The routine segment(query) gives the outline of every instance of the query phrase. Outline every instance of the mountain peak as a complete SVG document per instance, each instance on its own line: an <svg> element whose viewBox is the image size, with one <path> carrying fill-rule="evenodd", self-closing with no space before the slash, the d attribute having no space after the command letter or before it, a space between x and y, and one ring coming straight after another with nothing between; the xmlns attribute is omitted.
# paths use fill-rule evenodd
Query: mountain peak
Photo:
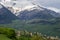
<svg viewBox="0 0 60 40"><path fill-rule="evenodd" d="M27 6L22 9L24 10L28 10L28 11L36 9L39 10L44 10L43 7L42 7L38 5L29 5L31 6Z"/></svg>
<svg viewBox="0 0 60 40"><path fill-rule="evenodd" d="M14 20L18 18L18 17L15 16L11 11L7 9L4 5L0 4L1 8L0 9L0 22L1 24L13 22L11 21Z"/></svg>
<svg viewBox="0 0 60 40"><path fill-rule="evenodd" d="M33 5L35 6L28 6L30 7L27 6L25 10L20 11L19 15L16 15L21 19L25 20L38 19L49 19L56 18L60 17L60 14L52 10L42 7L38 5Z"/></svg>

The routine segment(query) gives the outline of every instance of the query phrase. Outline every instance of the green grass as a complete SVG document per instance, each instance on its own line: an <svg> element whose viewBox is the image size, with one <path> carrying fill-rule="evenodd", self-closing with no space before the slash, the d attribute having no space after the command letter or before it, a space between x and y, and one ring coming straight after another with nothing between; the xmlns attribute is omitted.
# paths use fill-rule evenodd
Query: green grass
<svg viewBox="0 0 60 40"><path fill-rule="evenodd" d="M7 35L0 34L0 40L12 40L7 37L5 36Z"/></svg>

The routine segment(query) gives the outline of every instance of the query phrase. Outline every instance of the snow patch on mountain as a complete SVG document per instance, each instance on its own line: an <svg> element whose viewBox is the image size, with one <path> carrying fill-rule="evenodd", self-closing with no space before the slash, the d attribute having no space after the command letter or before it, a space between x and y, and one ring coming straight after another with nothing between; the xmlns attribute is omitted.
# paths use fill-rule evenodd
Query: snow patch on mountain
<svg viewBox="0 0 60 40"><path fill-rule="evenodd" d="M27 6L22 9L25 10L29 10L27 11L31 10L29 11L36 9L42 10L44 9L37 7L39 6L33 5L29 5L31 6Z"/></svg>
<svg viewBox="0 0 60 40"><path fill-rule="evenodd" d="M0 9L3 8L1 4L0 5Z"/></svg>

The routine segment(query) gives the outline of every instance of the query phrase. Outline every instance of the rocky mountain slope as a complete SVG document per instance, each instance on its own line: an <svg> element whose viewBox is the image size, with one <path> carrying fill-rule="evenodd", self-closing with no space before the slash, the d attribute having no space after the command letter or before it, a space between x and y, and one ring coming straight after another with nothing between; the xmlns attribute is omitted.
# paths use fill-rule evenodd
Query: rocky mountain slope
<svg viewBox="0 0 60 40"><path fill-rule="evenodd" d="M17 17L9 10L1 4L0 5L0 24L3 23L1 24L5 23L9 23L13 20L17 19Z"/></svg>
<svg viewBox="0 0 60 40"><path fill-rule="evenodd" d="M32 7L32 8L21 11L19 15L18 16L20 19L25 20L38 19L51 19L56 18L60 18L60 13L58 13L54 11L48 9L40 6L35 6L37 7Z"/></svg>

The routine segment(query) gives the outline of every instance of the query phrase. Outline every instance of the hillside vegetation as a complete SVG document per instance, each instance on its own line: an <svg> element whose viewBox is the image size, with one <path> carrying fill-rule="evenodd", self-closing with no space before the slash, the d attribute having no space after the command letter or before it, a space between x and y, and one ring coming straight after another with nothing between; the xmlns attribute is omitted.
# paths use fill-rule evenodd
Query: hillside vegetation
<svg viewBox="0 0 60 40"><path fill-rule="evenodd" d="M53 21L50 20L46 21L42 20L44 21L40 21L34 20L36 21L32 20L34 21L30 20L26 20L25 22L25 20L21 21L23 20L17 20L11 22L13 23L7 24L0 24L0 26L4 27L8 27L13 28L19 30L24 30L22 31L27 30L30 32L41 32L39 33L45 34L49 36L59 36L60 38L60 19L55 19L57 20L51 20Z"/></svg>
<svg viewBox="0 0 60 40"><path fill-rule="evenodd" d="M25 30L26 31L20 31L10 28L0 28L0 40L59 40L59 37L55 36L57 37L51 37L53 36L50 37L49 35L49 37L45 35L40 34L42 33L35 32L31 33L33 32L29 32Z"/></svg>

